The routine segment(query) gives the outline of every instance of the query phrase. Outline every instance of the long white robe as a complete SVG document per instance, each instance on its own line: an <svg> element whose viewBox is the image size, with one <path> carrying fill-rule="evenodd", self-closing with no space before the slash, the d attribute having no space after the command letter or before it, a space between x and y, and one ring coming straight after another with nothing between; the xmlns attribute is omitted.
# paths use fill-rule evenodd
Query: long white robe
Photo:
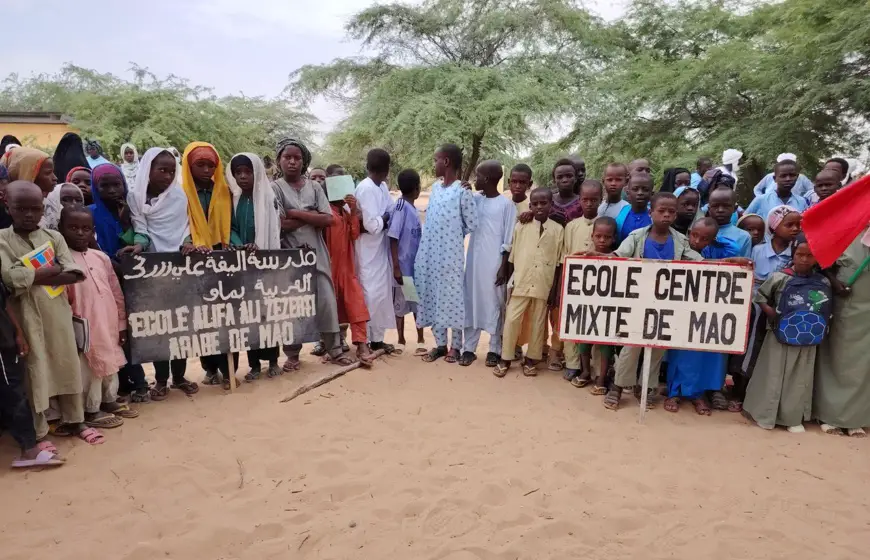
<svg viewBox="0 0 870 560"><path fill-rule="evenodd" d="M368 329L371 342L383 342L383 332L387 329L396 329L396 323L393 302L393 275L387 231L382 216L392 209L393 201L385 184L376 185L370 178L366 178L355 188L355 196L362 214L364 231L355 243L357 269L370 317Z"/></svg>
<svg viewBox="0 0 870 560"><path fill-rule="evenodd" d="M465 326L483 330L491 334L500 334L503 326L503 318L506 294L506 285L496 286L495 281L502 262L502 254L510 251L516 219L516 208L512 201L502 196L488 198L482 193L475 193L474 198L477 216L477 229L470 234L464 276Z"/></svg>

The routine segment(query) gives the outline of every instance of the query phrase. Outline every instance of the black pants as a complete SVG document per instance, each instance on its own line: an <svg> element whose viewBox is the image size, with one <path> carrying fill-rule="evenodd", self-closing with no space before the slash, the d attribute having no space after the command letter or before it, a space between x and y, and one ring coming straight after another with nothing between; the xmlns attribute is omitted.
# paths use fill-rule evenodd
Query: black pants
<svg viewBox="0 0 870 560"><path fill-rule="evenodd" d="M157 383L161 385L167 385L171 369L173 384L179 384L185 381L184 377L186 370L186 360L180 359L178 360L154 362L155 376Z"/></svg>
<svg viewBox="0 0 870 560"><path fill-rule="evenodd" d="M23 451L37 446L33 417L25 392L24 383L26 372L24 361L18 357L16 351L0 351L0 369L2 373L0 380L0 412L3 416L4 423L15 440Z"/></svg>
<svg viewBox="0 0 870 560"><path fill-rule="evenodd" d="M148 390L148 383L145 377L145 372L141 365L131 363L130 345L129 341L124 345L123 350L128 363L120 369L118 373L119 383L118 393L122 395L128 395L137 390Z"/></svg>
<svg viewBox="0 0 870 560"><path fill-rule="evenodd" d="M253 369L260 369L260 361L267 361L269 365L277 364L279 356L279 347L267 348L251 350L247 351L247 355L249 366Z"/></svg>
<svg viewBox="0 0 870 560"><path fill-rule="evenodd" d="M202 368L206 371L207 375L215 373L219 371L223 374L225 378L229 375L229 363L226 354L221 354L217 355L199 357ZM238 369L239 353L233 353L234 371Z"/></svg>

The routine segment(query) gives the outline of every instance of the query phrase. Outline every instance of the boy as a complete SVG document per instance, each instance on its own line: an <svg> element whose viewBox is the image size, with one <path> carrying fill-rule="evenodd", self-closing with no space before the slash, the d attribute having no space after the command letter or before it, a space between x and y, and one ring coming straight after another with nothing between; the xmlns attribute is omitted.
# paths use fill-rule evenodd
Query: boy
<svg viewBox="0 0 870 560"><path fill-rule="evenodd" d="M418 173L410 168L399 173L397 181L402 196L397 202L393 212L388 233L393 266L393 277L398 285L394 290L394 309L398 334L398 345L403 351L406 344L404 325L405 315L412 312L416 323L417 313L417 303L406 301L402 286L404 284L403 277L414 278L414 261L419 247L422 231L418 212L414 205L421 192L421 182ZM414 356L425 356L426 351L422 328L417 328L417 345Z"/></svg>
<svg viewBox="0 0 870 560"><path fill-rule="evenodd" d="M706 258L723 258L712 256L714 245L719 230L719 226L715 219L708 217L704 217L694 223L689 231L688 239L691 248Z"/></svg>
<svg viewBox="0 0 870 560"><path fill-rule="evenodd" d="M346 174L344 167L339 164L329 164L326 169L326 176L329 177L337 176L341 176Z"/></svg>
<svg viewBox="0 0 870 560"><path fill-rule="evenodd" d="M103 435L84 424L81 371L72 324L72 312L66 297L52 297L46 288L69 285L85 280L84 272L75 264L65 241L59 233L40 228L38 224L43 214L43 194L37 185L24 181L15 181L8 186L10 216L13 220L13 227L0 231L0 264L3 282L12 294L11 304L14 313L21 323L26 339L31 344L27 367L29 399L33 408L36 439L43 439L50 429L44 412L49 409L51 397L57 397L61 412L62 423L54 433L59 436L77 436L91 444L103 443ZM45 244L51 245L54 255L49 265L35 269L25 266L21 258Z"/></svg>
<svg viewBox="0 0 870 560"><path fill-rule="evenodd" d="M840 177L838 171L833 170L826 167L816 175L814 183L814 191L807 196L807 202L809 208L834 194L840 188Z"/></svg>
<svg viewBox="0 0 870 560"><path fill-rule="evenodd" d="M696 171L691 174L690 186L697 189L707 171L713 168L713 163L711 157L700 157L696 162Z"/></svg>
<svg viewBox="0 0 870 560"><path fill-rule="evenodd" d="M774 179L776 183L776 189L755 198L746 209L746 213L757 214L765 218L772 209L781 205L786 205L796 209L801 212L807 209L807 201L802 197L794 195L792 191L795 186L799 173L797 163L792 160L784 160L777 163L774 169Z"/></svg>
<svg viewBox="0 0 870 560"><path fill-rule="evenodd" d="M505 324L503 336L502 358L493 370L494 375L501 378L505 376L514 357L515 347L524 318L528 317L528 324L530 328L528 348L523 369L524 376L537 376L536 363L541 360L544 341L546 335L545 324L548 307L552 307L557 299L558 280L564 253L564 228L548 218L552 207L552 192L546 187L540 187L531 192L530 207L535 219L525 224L519 223L515 226L513 243L508 261L514 265L514 288L505 313Z"/></svg>
<svg viewBox="0 0 870 560"><path fill-rule="evenodd" d="M717 258L740 257L749 258L752 248L752 240L750 234L730 222L736 209L735 192L730 188L724 185L717 188L709 194L708 205L708 215L715 220L719 227L716 239L717 243L724 252Z"/></svg>
<svg viewBox="0 0 870 560"><path fill-rule="evenodd" d="M628 207L629 203L623 200L623 193L628 177L628 169L623 163L609 163L605 169L603 180L606 198L602 204L598 207L598 216L606 216L615 219L619 216L624 207Z"/></svg>
<svg viewBox="0 0 870 560"><path fill-rule="evenodd" d="M519 163L511 169L509 177L509 191L510 197L515 205L517 216L529 211L529 201L527 193L533 184L533 173L531 168L525 163Z"/></svg>
<svg viewBox="0 0 870 560"><path fill-rule="evenodd" d="M322 168L318 167L314 167L309 172L309 178L314 181L318 183L321 187L325 189L325 186L327 175L326 171Z"/></svg>
<svg viewBox="0 0 870 560"><path fill-rule="evenodd" d="M672 227L684 235L688 235L689 229L697 218L698 208L700 204L700 193L695 189L690 187L688 188L680 187L675 190L674 194L677 198L678 209L677 210L677 216Z"/></svg>
<svg viewBox="0 0 870 560"><path fill-rule="evenodd" d="M623 207L616 219L618 230L618 241L621 242L627 238L631 232L649 226L652 222L649 209L649 203L652 190L652 179L649 174L639 173L634 173L629 177L628 192L628 199L629 205Z"/></svg>
<svg viewBox="0 0 870 560"><path fill-rule="evenodd" d="M516 207L497 192L498 184L502 177L501 162L488 159L477 166L475 187L479 192L474 195L478 222L477 229L470 234L464 278L465 312L464 342L458 364L464 366L470 365L477 359L476 352L482 330L490 334L489 350L486 356L486 367L495 367L502 352L502 331L508 273L508 257L511 248L516 220Z"/></svg>

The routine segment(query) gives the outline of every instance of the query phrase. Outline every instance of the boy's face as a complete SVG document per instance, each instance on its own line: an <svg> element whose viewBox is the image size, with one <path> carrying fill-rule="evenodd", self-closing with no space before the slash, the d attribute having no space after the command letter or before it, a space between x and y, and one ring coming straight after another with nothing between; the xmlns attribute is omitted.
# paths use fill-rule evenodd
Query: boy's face
<svg viewBox="0 0 870 560"><path fill-rule="evenodd" d="M513 196L518 197L524 195L532 185L532 177L528 174L522 171L511 171L509 179L509 189Z"/></svg>
<svg viewBox="0 0 870 560"><path fill-rule="evenodd" d="M633 161L630 165L629 171L632 175L636 173L649 175L651 172L651 166L648 160L644 159L638 159Z"/></svg>
<svg viewBox="0 0 870 560"><path fill-rule="evenodd" d="M124 201L124 193L123 184L121 178L113 175L106 175L101 177L99 183L99 195L101 199L115 203L116 204Z"/></svg>
<svg viewBox="0 0 870 560"><path fill-rule="evenodd" d="M603 179L604 187L609 199L613 200L620 197L626 184L626 170L621 166L609 166L605 171L605 175Z"/></svg>
<svg viewBox="0 0 870 560"><path fill-rule="evenodd" d="M637 210L643 208L648 204L651 197L652 187L650 179L648 175L633 175L629 182L628 198L633 207Z"/></svg>
<svg viewBox="0 0 870 560"><path fill-rule="evenodd" d="M77 251L83 251L87 250L90 241L94 235L93 218L86 212L76 212L65 215L62 225L61 232L71 249Z"/></svg>
<svg viewBox="0 0 870 560"><path fill-rule="evenodd" d="M214 174L216 167L215 163L211 160L207 159L198 159L191 164L191 174L195 180L201 182L210 181Z"/></svg>
<svg viewBox="0 0 870 560"><path fill-rule="evenodd" d="M789 242L793 241L801 231L801 214L797 212L791 212L785 216L774 232L775 236L780 238Z"/></svg>
<svg viewBox="0 0 870 560"><path fill-rule="evenodd" d="M708 214L721 226L730 223L731 217L737 207L734 201L734 194L731 189L723 187L715 190L710 195L708 203Z"/></svg>
<svg viewBox="0 0 870 560"><path fill-rule="evenodd" d="M60 201L63 208L72 208L83 207L83 196L81 192L77 187L70 185L66 185L61 188L60 195Z"/></svg>
<svg viewBox="0 0 870 560"><path fill-rule="evenodd" d="M21 181L17 181L9 184L8 203L8 210L15 229L27 232L34 231L39 228L39 222L43 216L43 197L40 189L34 184Z"/></svg>
<svg viewBox="0 0 870 560"><path fill-rule="evenodd" d="M823 200L827 198L837 191L840 186L840 176L839 172L825 169L817 175L814 184L814 189L820 200Z"/></svg>
<svg viewBox="0 0 870 560"><path fill-rule="evenodd" d="M253 189L254 185L254 173L252 168L246 165L239 166L232 172L233 176L241 190L246 193L250 193Z"/></svg>
<svg viewBox="0 0 870 560"><path fill-rule="evenodd" d="M750 234L753 246L758 244L764 241L765 229L765 221L759 217L751 216L746 218L741 222L739 227Z"/></svg>
<svg viewBox="0 0 870 560"><path fill-rule="evenodd" d="M332 170L333 171L327 175L330 177L337 176L341 176L346 174L345 169L342 167L336 167Z"/></svg>
<svg viewBox="0 0 870 560"><path fill-rule="evenodd" d="M42 191L44 196L48 196L57 184L57 178L54 173L54 162L49 158L44 161L41 166L39 172L34 180L38 187L39 186Z"/></svg>
<svg viewBox="0 0 870 560"><path fill-rule="evenodd" d="M574 167L571 165L562 165L554 169L554 182L560 194L568 195L567 194L573 193L576 182L576 173Z"/></svg>
<svg viewBox="0 0 870 560"><path fill-rule="evenodd" d="M326 173L323 169L316 168L310 171L309 178L318 183L323 187L325 187L326 177Z"/></svg>
<svg viewBox="0 0 870 560"><path fill-rule="evenodd" d="M584 217L588 219L596 218L599 205L601 204L601 190L595 185L586 184L581 187L580 196L580 204Z"/></svg>
<svg viewBox="0 0 870 560"><path fill-rule="evenodd" d="M689 231L689 239L691 248L696 252L700 252L710 244L715 238L717 233L716 229L708 225L702 224L698 224Z"/></svg>
<svg viewBox="0 0 870 560"><path fill-rule="evenodd" d="M439 151L434 154L434 172L436 177L443 177L447 169L449 164L449 160L444 153Z"/></svg>
<svg viewBox="0 0 870 560"><path fill-rule="evenodd" d="M86 149L88 154L91 158L96 159L99 155L99 151L94 147L90 147Z"/></svg>
<svg viewBox="0 0 870 560"><path fill-rule="evenodd" d="M779 164L776 169L775 180L779 191L790 193L796 183L798 176L798 172L796 166L792 164Z"/></svg>
<svg viewBox="0 0 870 560"><path fill-rule="evenodd" d="M593 228L592 238L596 253L608 253L612 251L615 239L615 227L611 224L596 224Z"/></svg>
<svg viewBox="0 0 870 560"><path fill-rule="evenodd" d="M684 219L692 219L697 214L700 198L697 192L693 190L688 190L681 194L681 195L677 200L677 208L678 216Z"/></svg>
<svg viewBox="0 0 870 560"><path fill-rule="evenodd" d="M303 157L302 152L298 146L290 145L285 148L281 153L279 163L284 176L293 180L298 179L302 171Z"/></svg>
<svg viewBox="0 0 870 560"><path fill-rule="evenodd" d="M669 228L673 223L676 217L676 200L671 198L662 198L664 199L659 199L651 211L651 218L654 226L661 228Z"/></svg>
<svg viewBox="0 0 870 560"><path fill-rule="evenodd" d="M810 274L818 262L812 253L808 244L806 243L800 243L794 249L792 254L793 268L796 273L805 275Z"/></svg>
<svg viewBox="0 0 870 560"><path fill-rule="evenodd" d="M149 175L149 185L159 193L165 191L174 181L177 168L177 162L173 156L168 152L161 152L152 162L151 169Z"/></svg>
<svg viewBox="0 0 870 560"><path fill-rule="evenodd" d="M535 219L542 222L546 220L550 213L552 205L552 196L546 192L540 191L533 194L530 199L530 207Z"/></svg>
<svg viewBox="0 0 870 560"><path fill-rule="evenodd" d="M688 187L691 182L691 174L684 172L680 172L682 173L677 174L675 178L675 188L684 187Z"/></svg>
<svg viewBox="0 0 870 560"><path fill-rule="evenodd" d="M481 165L476 168L475 173L475 190L482 190L489 185L489 176L487 175L485 167Z"/></svg>
<svg viewBox="0 0 870 560"><path fill-rule="evenodd" d="M128 148L127 148L124 153L124 158L126 162L131 163L133 162L134 158L134 153L132 149Z"/></svg>

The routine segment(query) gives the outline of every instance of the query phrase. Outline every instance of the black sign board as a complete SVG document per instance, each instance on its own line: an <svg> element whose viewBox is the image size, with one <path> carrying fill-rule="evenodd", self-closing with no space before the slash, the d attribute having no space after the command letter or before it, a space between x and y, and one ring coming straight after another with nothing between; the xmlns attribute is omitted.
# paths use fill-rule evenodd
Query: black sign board
<svg viewBox="0 0 870 560"><path fill-rule="evenodd" d="M266 251L217 251L210 254L144 253L125 258L122 263L123 283L128 319L128 332L133 364L220 354L319 340L316 324L316 252L310 248Z"/></svg>

